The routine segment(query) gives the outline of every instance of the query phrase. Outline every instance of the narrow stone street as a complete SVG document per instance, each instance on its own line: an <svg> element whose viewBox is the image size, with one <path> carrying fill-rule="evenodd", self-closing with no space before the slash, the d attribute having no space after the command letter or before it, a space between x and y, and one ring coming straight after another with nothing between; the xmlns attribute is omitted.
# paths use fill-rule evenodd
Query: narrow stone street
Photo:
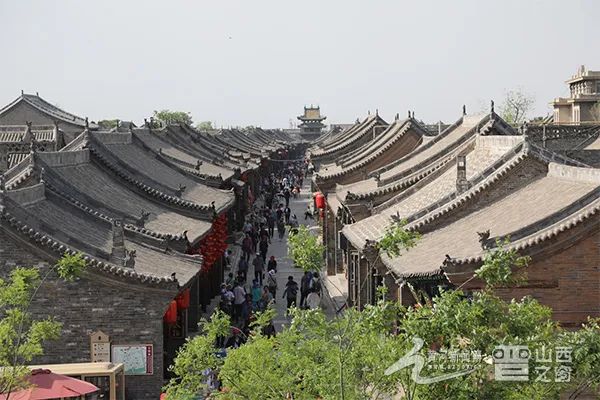
<svg viewBox="0 0 600 400"><path fill-rule="evenodd" d="M286 316L286 308L287 304L286 299L282 298L285 287L289 276L293 276L299 286L303 273L301 268L295 268L292 260L288 255L288 244L287 242L289 231L287 231L282 241L279 241L276 230L272 243L269 247L268 257L275 256L278 263L277 276L277 283L278 285L276 303L277 316L273 323L279 332L283 325L290 321ZM310 182L307 178L300 193L296 199L290 197L290 208L293 214L297 216L299 223L316 228L318 225L318 219L312 220L310 219L304 220L304 214L307 206L312 200L312 194L310 190ZM300 300L300 293L298 293L298 305Z"/></svg>

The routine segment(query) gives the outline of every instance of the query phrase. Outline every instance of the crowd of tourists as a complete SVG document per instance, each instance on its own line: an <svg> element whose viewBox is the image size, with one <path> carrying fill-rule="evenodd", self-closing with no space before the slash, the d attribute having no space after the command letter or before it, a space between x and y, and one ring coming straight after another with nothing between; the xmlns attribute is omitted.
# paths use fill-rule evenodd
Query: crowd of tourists
<svg viewBox="0 0 600 400"><path fill-rule="evenodd" d="M298 218L290 209L290 199L298 197L302 187L307 163L301 162L292 164L278 173L273 173L263 178L260 183L260 193L247 216L242 230L241 253L237 265L232 265L225 281L221 286L221 295L219 308L229 315L235 328L228 339L223 338L221 345L225 347L237 346L243 343L249 332L254 313L264 311L277 302L278 289L282 289L280 295L287 303L287 307L316 308L320 305L321 284L318 273L305 273L300 282L296 282L293 277L289 276L283 288L278 288L277 275L278 260L273 255L269 255L269 249L274 240L284 241L286 233L295 234L299 226ZM265 335L275 335L275 329L273 324L265 328ZM229 260L231 253L227 252L225 259ZM298 304L298 294L301 298Z"/></svg>

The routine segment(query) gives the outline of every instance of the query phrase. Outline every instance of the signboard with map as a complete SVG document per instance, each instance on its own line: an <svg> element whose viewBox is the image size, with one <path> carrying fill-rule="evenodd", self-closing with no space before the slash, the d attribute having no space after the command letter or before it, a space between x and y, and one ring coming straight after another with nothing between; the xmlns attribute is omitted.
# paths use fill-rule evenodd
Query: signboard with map
<svg viewBox="0 0 600 400"><path fill-rule="evenodd" d="M112 363L123 363L125 375L153 375L153 345L149 344L136 344L134 345L112 345L111 357Z"/></svg>

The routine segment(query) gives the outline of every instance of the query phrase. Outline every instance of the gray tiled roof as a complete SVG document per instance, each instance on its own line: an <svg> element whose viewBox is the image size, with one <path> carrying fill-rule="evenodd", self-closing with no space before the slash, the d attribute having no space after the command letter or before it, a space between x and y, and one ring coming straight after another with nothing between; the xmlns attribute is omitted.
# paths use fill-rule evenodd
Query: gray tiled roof
<svg viewBox="0 0 600 400"><path fill-rule="evenodd" d="M49 166L45 163L46 175L45 179L52 188L68 195L95 210L112 218L129 220L132 224L141 216L141 212L145 211L150 213L144 227L154 232L166 235L175 236L180 235L187 230L189 239L193 242L207 233L211 227L211 223L200 219L186 216L158 203L151 201L122 183L123 182L92 162L58 165ZM45 155L41 153L38 157L44 162Z"/></svg>
<svg viewBox="0 0 600 400"><path fill-rule="evenodd" d="M83 118L67 112L48 102L36 95L26 94L22 94L22 95L2 109L0 109L0 115L7 111L21 101L25 102L54 119L55 119L82 127L85 127L85 119ZM90 129L97 129L98 125L94 123L89 123Z"/></svg>
<svg viewBox="0 0 600 400"><path fill-rule="evenodd" d="M171 143L168 136L159 132L149 132L146 130L135 130L134 135L154 151L165 155L173 159L178 160L184 165L193 168L197 165L200 157L195 157L191 154L182 150L182 149ZM222 179L226 180L232 177L233 173L232 169L227 168L210 163L209 161L200 159L203 162L197 172L213 177L217 177L221 175Z"/></svg>
<svg viewBox="0 0 600 400"><path fill-rule="evenodd" d="M454 162L450 162L440 171L424 179L380 206L373 208L374 215L350 225L346 225L343 230L345 236L358 248L362 248L367 240L378 240L383 236L385 229L392 221L392 217L408 218L419 211L428 208L456 191L457 170ZM466 154L466 165L467 179L471 180L504 156L512 150L517 144L522 143L522 136L489 136L478 136L474 148Z"/></svg>
<svg viewBox="0 0 600 400"><path fill-rule="evenodd" d="M479 242L477 232L483 232L489 229L492 237L502 237L529 226L542 224L528 236L551 231L556 234L571 225L570 221L581 221L580 213L600 208L600 170L588 169L579 173L584 168L559 166L554 165L547 174L542 174L534 181L511 192L481 209L470 209L470 213L459 219L423 235L417 245L399 257L390 259L383 254L382 259L396 274L407 277L440 273L446 254L453 259L475 260L484 254ZM591 199L592 203L588 202L580 208L563 213L563 210L585 198ZM592 179L566 177L561 173L565 170L575 171L571 175L590 176ZM536 239L532 244L540 243ZM522 242L529 241L525 237ZM511 178L518 180L517 176Z"/></svg>
<svg viewBox="0 0 600 400"><path fill-rule="evenodd" d="M6 227L11 226L20 234L37 245L57 253L57 257L65 251L82 252L94 270L111 275L116 279L134 279L140 283L169 285L174 283L171 274L175 273L177 281L182 285L187 284L200 270L201 260L186 256L164 253L161 249L133 242L125 237L125 248L130 251L136 249L135 265L133 269L109 262L110 251L112 250L112 225L101 218L93 218L66 202L52 196L48 197L43 195L43 184L7 193L12 200L8 202L4 214L0 215L0 223ZM21 204L21 199L34 200ZM33 196L26 192L37 191Z"/></svg>
<svg viewBox="0 0 600 400"><path fill-rule="evenodd" d="M348 155L341 157L335 166L322 166L319 171L319 178L324 179L331 179L361 168L367 165L385 152L392 148L395 143L401 143L402 139L410 131L422 138L424 134L424 130L412 119L395 121L383 132L374 140L368 142Z"/></svg>
<svg viewBox="0 0 600 400"><path fill-rule="evenodd" d="M127 140L130 134L110 134L123 136L123 140L112 140L103 135L93 135L109 153L129 168L127 172L151 187L156 183L170 189L172 195L177 193L180 184L186 187L181 196L182 199L202 205L210 205L213 201L218 212L231 206L234 200L233 194L227 191L212 188L197 182L191 177L177 171L167 164L157 159L155 155L146 150L141 146ZM91 146L95 146L92 140Z"/></svg>
<svg viewBox="0 0 600 400"><path fill-rule="evenodd" d="M371 115L358 127L344 138L339 138L332 147L317 149L311 152L311 157L317 158L340 153L341 151L345 151L347 148L355 143L366 135L371 133L373 127L377 125L387 125L387 123L376 114L375 115Z"/></svg>

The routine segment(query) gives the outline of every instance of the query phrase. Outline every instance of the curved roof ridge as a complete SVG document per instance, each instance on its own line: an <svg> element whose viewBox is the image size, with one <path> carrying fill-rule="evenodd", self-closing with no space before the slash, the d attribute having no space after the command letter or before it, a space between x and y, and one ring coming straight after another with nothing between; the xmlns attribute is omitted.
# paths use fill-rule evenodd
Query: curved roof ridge
<svg viewBox="0 0 600 400"><path fill-rule="evenodd" d="M367 152L367 148L362 150L367 154L361 154L361 160L339 172L329 175L323 175L324 178L333 178L344 175L363 167L391 148L395 144L404 137L409 130L416 128L417 131L423 131L419 124L410 120L406 120L397 131L393 135L393 136L373 152Z"/></svg>
<svg viewBox="0 0 600 400"><path fill-rule="evenodd" d="M522 144L515 147L523 146L517 153L510 154L509 160L500 160L477 176L473 179L476 183L465 192L444 203L443 207L434 208L435 205L412 216L406 229L417 230L422 227L440 219L440 218L456 208L461 206L481 195L501 178L527 158L528 154L525 147ZM497 168L496 164L501 164Z"/></svg>
<svg viewBox="0 0 600 400"><path fill-rule="evenodd" d="M399 121L397 120L388 125L385 130L378 135L375 139L362 145L355 150L339 158L339 163L343 168L354 163L365 157L364 153L371 149L377 149L378 145L385 144L391 139L393 139L398 131L402 131L410 121L409 119ZM365 155L370 156L370 153Z"/></svg>
<svg viewBox="0 0 600 400"><path fill-rule="evenodd" d="M346 199L351 200L364 200L379 195L391 193L411 186L422 179L441 168L454 159L456 155L472 144L476 139L475 134L452 149L451 152L440 157L434 158L428 162L425 161L418 164L409 170L404 172L403 176L396 180L378 187L369 191L361 193L353 193Z"/></svg>
<svg viewBox="0 0 600 400"><path fill-rule="evenodd" d="M382 180L384 184L391 182L408 174L412 171L417 170L428 164L435 163L436 158L439 158L441 154L448 151L452 151L459 147L466 142L479 131L483 134L487 133L491 124L489 120L485 121L490 115L486 115L479 121L485 123L481 129L479 123L475 124L464 132L454 141L439 149L435 152L408 169L405 168ZM376 171L372 172L371 175L375 174L382 175L385 173L389 173L395 168L402 165L406 161L414 160L426 150L431 148L442 140L450 136L454 131L447 130L423 146L418 147L415 152L409 153L404 159L400 159L394 166L382 172Z"/></svg>
<svg viewBox="0 0 600 400"><path fill-rule="evenodd" d="M351 126L347 129L343 130L321 142L316 145L311 147L311 152L323 151L332 147L335 146L335 143L347 138L359 129L364 124L368 121L369 117L368 117L363 121L358 121Z"/></svg>
<svg viewBox="0 0 600 400"><path fill-rule="evenodd" d="M418 154L428 148L432 146L448 135L455 129L462 124L464 115L458 120L432 139L425 144L397 160L382 167L372 172L371 174L380 174L389 170Z"/></svg>
<svg viewBox="0 0 600 400"><path fill-rule="evenodd" d="M88 144L88 148L93 155L105 166L119 177L129 184L143 191L149 195L161 201L186 209L208 212L212 211L214 213L216 211L213 205L202 205L167 194L160 190L156 189L137 179L132 177L128 172L119 165L108 159L98 147L102 148L102 145L91 139Z"/></svg>
<svg viewBox="0 0 600 400"><path fill-rule="evenodd" d="M116 220L115 219L87 205L52 183L52 179L55 179L59 181L61 185L65 185L71 190L79 192L79 190L72 187L69 183L65 183L63 179L53 175L53 171L45 171L51 178L50 180L46 179L44 183L47 189L59 196L69 203L74 207L79 209L95 218L101 219L111 223ZM154 231L145 227L139 227L132 224L124 224L122 225L127 229L148 237L154 239L179 240L183 238L183 235L174 235L167 233L162 233ZM105 207L109 207L106 204Z"/></svg>
<svg viewBox="0 0 600 400"><path fill-rule="evenodd" d="M355 135L337 144L329 149L325 151L311 153L311 156L318 158L324 157L341 151L345 149L349 146L355 143L369 133L369 130L372 129L377 122L381 122L387 126L388 124L379 115L375 114L368 123L364 124L360 129L357 129L357 131L362 131Z"/></svg>
<svg viewBox="0 0 600 400"><path fill-rule="evenodd" d="M82 252L73 248L70 246L57 240L52 236L41 232L25 223L5 209L0 215L0 224L4 221L14 232L25 241L31 241L34 245L44 248L59 257L66 253L67 254L74 255ZM161 277L157 276L139 273L133 269L115 265L109 262L100 260L88 254L84 253L83 258L87 265L95 270L114 277L123 277L131 279L139 283L154 286L177 289L178 287L178 282L176 278L172 276ZM22 208L18 204L16 207Z"/></svg>
<svg viewBox="0 0 600 400"><path fill-rule="evenodd" d="M600 214L600 199L596 195L600 192L597 188L593 195L596 197L595 201L580 208L575 212L566 216L543 228L532 235L528 235L508 244L505 248L517 250L523 250L540 245L549 240L557 236L561 233L577 226L595 216L596 223L598 223L598 214ZM484 255L471 256L473 257L452 258L452 265L467 264L482 261Z"/></svg>
<svg viewBox="0 0 600 400"><path fill-rule="evenodd" d="M205 182L211 180L211 184L219 186L223 182L223 178L221 174L213 175L201 173L193 168L197 166L189 164L185 161L169 155L162 151L161 149L157 152L142 139L137 132L132 132L132 136L136 138L144 149L151 153L156 157L168 163L173 168L185 174L191 174L205 181ZM190 166L191 170L183 169L179 164ZM188 155L192 158L194 156ZM161 141L161 138L157 139Z"/></svg>

